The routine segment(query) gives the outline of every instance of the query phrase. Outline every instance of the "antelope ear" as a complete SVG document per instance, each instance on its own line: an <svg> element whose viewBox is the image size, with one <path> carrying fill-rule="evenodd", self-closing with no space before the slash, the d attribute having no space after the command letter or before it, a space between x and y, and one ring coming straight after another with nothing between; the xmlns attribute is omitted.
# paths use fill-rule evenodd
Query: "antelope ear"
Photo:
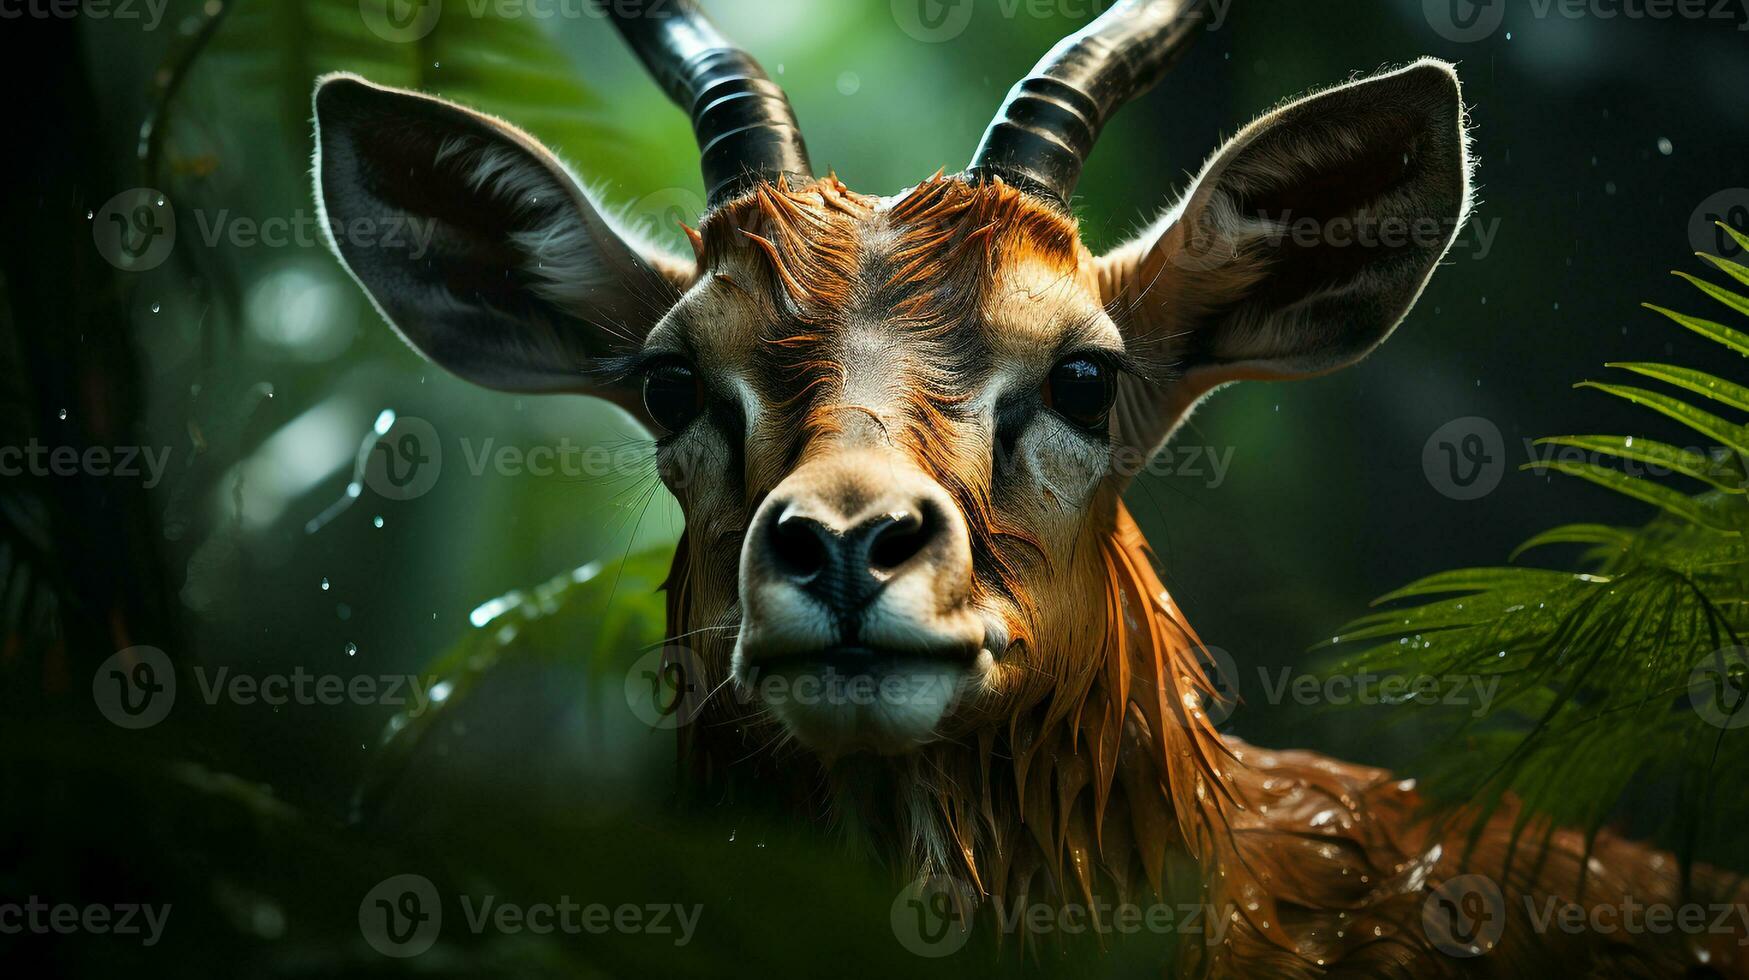
<svg viewBox="0 0 1749 980"><path fill-rule="evenodd" d="M1312 376L1353 364L1381 343L1407 313L1469 214L1470 165L1460 87L1451 65L1426 58L1410 67L1341 86L1288 104L1246 127L1207 163L1187 196L1141 237L1097 261L1103 296L1131 348L1157 352L1179 365L1174 379L1156 387L1126 380L1119 397L1119 433L1128 445L1149 453L1156 451L1199 398L1226 381Z"/></svg>
<svg viewBox="0 0 1749 980"><path fill-rule="evenodd" d="M692 268L647 247L632 244L603 218L565 167L533 138L505 123L437 98L376 86L348 73L319 79L314 96L316 127L315 192L329 246L401 337L427 358L464 378L501 391L594 393L635 409L637 393L602 383L602 359L633 352L693 278Z"/></svg>

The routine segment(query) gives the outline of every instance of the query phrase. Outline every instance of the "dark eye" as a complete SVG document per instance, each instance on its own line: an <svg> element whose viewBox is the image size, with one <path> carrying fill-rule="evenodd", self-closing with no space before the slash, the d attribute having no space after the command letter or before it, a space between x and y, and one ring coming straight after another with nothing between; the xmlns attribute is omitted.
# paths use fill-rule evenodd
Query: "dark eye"
<svg viewBox="0 0 1749 980"><path fill-rule="evenodd" d="M678 433L699 414L703 406L703 394L702 387L693 369L684 362L670 361L656 365L646 373L643 394L645 407L652 421L668 434Z"/></svg>
<svg viewBox="0 0 1749 980"><path fill-rule="evenodd" d="M1111 368L1096 357L1076 355L1059 362L1050 372L1043 390L1043 398L1046 406L1080 427L1092 431L1105 429L1116 391L1115 375Z"/></svg>

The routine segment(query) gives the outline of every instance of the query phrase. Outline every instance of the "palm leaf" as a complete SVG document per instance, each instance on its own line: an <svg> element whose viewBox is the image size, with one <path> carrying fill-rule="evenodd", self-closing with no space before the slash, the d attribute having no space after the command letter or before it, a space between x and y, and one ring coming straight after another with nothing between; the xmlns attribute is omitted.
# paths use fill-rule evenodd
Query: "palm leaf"
<svg viewBox="0 0 1749 980"><path fill-rule="evenodd" d="M1564 446L1579 449L1590 454L1603 455L1659 467L1708 483L1725 492L1742 493L1744 481L1742 467L1728 461L1722 462L1706 454L1641 437L1627 436L1568 436L1564 437L1547 437L1536 441L1534 445ZM1530 463L1520 468L1540 471L1552 468L1549 463Z"/></svg>
<svg viewBox="0 0 1749 980"><path fill-rule="evenodd" d="M1587 381L1578 383L1575 387L1595 389L1652 409L1682 423L1696 432L1740 454L1749 455L1749 433L1741 426L1729 422L1669 395L1632 386Z"/></svg>
<svg viewBox="0 0 1749 980"><path fill-rule="evenodd" d="M1706 253L1696 253L1701 257L1744 284L1749 285L1749 268L1729 260Z"/></svg>
<svg viewBox="0 0 1749 980"><path fill-rule="evenodd" d="M1744 495L1749 429L1665 392L1589 380L1577 386L1605 392L1679 424L1729 453L1720 456L1641 436L1570 435L1541 439L1537 445L1580 450L1584 459L1550 458L1521 468L1570 475L1651 505L1658 515L1638 529L1577 522L1543 532L1521 544L1511 558L1552 545L1582 545L1581 565L1572 570L1515 566L1453 570L1431 575L1379 598L1374 610L1343 627L1330 643L1334 671L1472 677L1496 685L1489 703L1438 722L1448 735L1433 741L1464 751L1434 753L1421 768L1435 797L1472 803L1485 816L1510 792L1525 803L1518 827L1529 828L1539 816L1593 830L1616 815L1625 798L1674 796L1676 806L1662 805L1665 837L1687 862L1707 843L1712 814L1749 803L1749 780L1718 760L1742 748L1737 730L1709 715L1696 678L1711 678L1749 628L1749 502ZM1749 386L1679 365L1635 361L1610 364L1738 411L1749 411ZM1648 307L1683 327L1749 356L1749 332L1660 307ZM1679 273L1719 303L1749 316L1749 300L1720 286ZM1698 479L1709 489L1694 495L1653 476ZM1704 255L1726 273L1744 282L1745 267ZM1604 464L1611 460L1639 465L1634 474ZM1399 705L1389 721L1411 715Z"/></svg>
<svg viewBox="0 0 1749 980"><path fill-rule="evenodd" d="M1741 314L1749 316L1749 299L1688 273L1677 271L1674 274L1688 281L1704 293Z"/></svg>
<svg viewBox="0 0 1749 980"><path fill-rule="evenodd" d="M615 570L594 562L528 590L517 590L479 605L470 619L475 628L429 666L426 673L437 680L429 705L415 705L389 718L355 801L355 816L365 820L381 809L423 757L446 753L442 738L492 683L520 670L536 690L558 691L567 702L595 687L618 691L618 680L639 653L660 641L665 621L665 605L658 590L668 569L668 551L632 554ZM527 704L508 710L527 712L536 708Z"/></svg>
<svg viewBox="0 0 1749 980"><path fill-rule="evenodd" d="M1745 356L1749 356L1749 334L1715 322L1679 313L1654 304L1644 303L1644 307L1659 313L1687 328L1701 335L1724 345Z"/></svg>
<svg viewBox="0 0 1749 980"><path fill-rule="evenodd" d="M1643 362L1607 362L1607 367L1624 369L1683 388L1740 410L1749 411L1749 388L1698 370L1663 364Z"/></svg>

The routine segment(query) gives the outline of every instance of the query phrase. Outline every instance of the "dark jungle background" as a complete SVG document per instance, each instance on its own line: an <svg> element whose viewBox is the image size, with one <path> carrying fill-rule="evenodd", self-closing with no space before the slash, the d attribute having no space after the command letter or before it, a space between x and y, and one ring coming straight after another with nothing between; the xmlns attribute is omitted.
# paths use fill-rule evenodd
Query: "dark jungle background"
<svg viewBox="0 0 1749 980"><path fill-rule="evenodd" d="M628 676L661 636L659 584L682 519L643 461L628 456L600 475L531 475L469 464L497 447L635 447L636 426L602 402L492 395L426 366L395 338L319 242L309 184L312 79L335 68L452 97L513 120L557 148L602 196L683 249L672 217L695 218L702 192L690 130L587 3L445 3L411 40L380 0L142 0L133 6L0 4L12 112L0 300L4 446L147 447L137 473L7 471L0 495L4 785L0 790L0 900L171 903L162 942L92 934L0 935L0 947L52 975L625 974L980 972L1010 968L1146 975L1161 961L1157 939L1029 954L1010 947L935 961L908 954L887 923L896 885L858 851L755 821L670 816L674 736L628 707ZM1639 307L1698 305L1670 268L1695 270L1694 251L1733 254L1706 219L1749 220L1749 10L1708 4L1709 17L1652 19L1496 0L1499 27L1467 40L1439 3L1236 0L1165 84L1121 113L1091 159L1077 202L1093 249L1116 245L1165 206L1219 141L1282 98L1426 53L1460 63L1482 182L1475 219L1392 342L1356 369L1306 382L1223 391L1181 433L1171 471L1146 474L1128 496L1191 623L1233 659L1243 703L1226 726L1249 739L1404 768L1464 750L1417 717L1385 730L1379 716L1438 707L1267 703L1257 672L1312 671L1315 646L1393 587L1444 568L1499 564L1532 533L1570 520L1639 525L1651 508L1578 481L1518 471L1538 435L1635 430L1640 413L1573 384L1615 360L1671 360L1741 379L1742 360ZM1095 0L715 0L706 9L787 88L816 159L858 190L888 193L966 161L1001 97L1047 47L1104 8ZM469 932L453 903L437 946L409 960L381 956L359 932L360 899L380 881L422 873L444 893L703 906L697 937ZM281 705L202 692L221 668L246 675L450 676L442 702L383 735L400 708L386 697ZM431 424L443 466L427 493L389 500L372 480L348 496L362 450L385 411ZM162 650L179 683L163 722L133 731L107 721L99 666L139 644ZM1428 443L1447 424L1480 417L1498 430L1499 485L1478 497L1442 476ZM138 208L174 210L173 246L153 259L119 258L102 225L130 225ZM1749 845L1730 815L1701 841L1701 856L1742 868ZM1623 801L1619 819L1645 829L1665 801L1655 792Z"/></svg>

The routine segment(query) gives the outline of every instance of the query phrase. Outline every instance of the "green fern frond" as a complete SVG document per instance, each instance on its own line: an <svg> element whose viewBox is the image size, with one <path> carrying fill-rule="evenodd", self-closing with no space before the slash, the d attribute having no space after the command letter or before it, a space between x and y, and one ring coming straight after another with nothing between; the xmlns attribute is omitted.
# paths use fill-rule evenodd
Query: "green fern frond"
<svg viewBox="0 0 1749 980"><path fill-rule="evenodd" d="M1643 464L1650 468L1659 468L1707 483L1724 492L1744 493L1744 471L1734 457L1719 458L1715 456L1641 437L1629 436L1567 436L1563 437L1547 437L1533 442L1534 446L1562 446L1577 449L1588 454L1600 455ZM1553 467L1546 463L1529 463L1519 468L1541 472Z"/></svg>
<svg viewBox="0 0 1749 980"><path fill-rule="evenodd" d="M1740 454L1749 453L1749 431L1670 395L1633 386L1587 381L1576 384L1576 388L1597 390L1654 410L1685 425L1692 430Z"/></svg>
<svg viewBox="0 0 1749 980"><path fill-rule="evenodd" d="M1644 303L1643 307L1659 313L1702 336L1724 345L1745 356L1749 356L1749 334L1715 322L1679 313L1651 303Z"/></svg>
<svg viewBox="0 0 1749 980"><path fill-rule="evenodd" d="M1722 379L1706 372L1665 364L1641 362L1607 362L1606 367L1623 369L1685 389L1742 411L1749 411L1749 387Z"/></svg>
<svg viewBox="0 0 1749 980"><path fill-rule="evenodd" d="M1543 438L1534 444L1568 451L1521 467L1573 476L1652 505L1658 516L1638 529L1576 522L1540 533L1515 550L1511 560L1558 545L1580 547L1579 565L1571 570L1517 566L1464 569L1435 574L1387 594L1324 646L1337 652L1332 672L1465 677L1492 694L1476 709L1442 721L1449 729L1421 768L1435 797L1469 801L1487 815L1510 793L1524 802L1522 827L1537 816L1594 830L1638 797L1661 800L1667 840L1687 862L1706 841L1699 829L1728 803L1749 804L1749 784L1722 748L1742 749L1740 731L1749 730L1749 652L1738 649L1749 632L1749 512L1749 427L1694 405L1682 395L1696 396L1724 411L1749 412L1749 386L1688 367L1648 362L1609 363L1683 394L1599 381L1576 385L1614 396L1675 422L1706 441L1700 449L1638 436L1574 435ZM1749 332L1647 303L1648 310L1749 357ZM1749 317L1749 299L1713 283L1677 273L1722 305ZM1734 278L1749 284L1749 268L1714 256L1701 256ZM1665 482L1667 476L1697 480L1707 488L1700 494ZM1399 705L1390 721L1411 716ZM1747 249L1749 237L1727 229Z"/></svg>
<svg viewBox="0 0 1749 980"><path fill-rule="evenodd" d="M1706 260L1744 284L1749 286L1749 269L1739 264L1723 258L1706 253L1697 253L1698 256Z"/></svg>
<svg viewBox="0 0 1749 980"><path fill-rule="evenodd" d="M1690 283L1707 295L1743 315L1749 316L1749 298L1736 293L1685 272L1675 271L1674 274Z"/></svg>

